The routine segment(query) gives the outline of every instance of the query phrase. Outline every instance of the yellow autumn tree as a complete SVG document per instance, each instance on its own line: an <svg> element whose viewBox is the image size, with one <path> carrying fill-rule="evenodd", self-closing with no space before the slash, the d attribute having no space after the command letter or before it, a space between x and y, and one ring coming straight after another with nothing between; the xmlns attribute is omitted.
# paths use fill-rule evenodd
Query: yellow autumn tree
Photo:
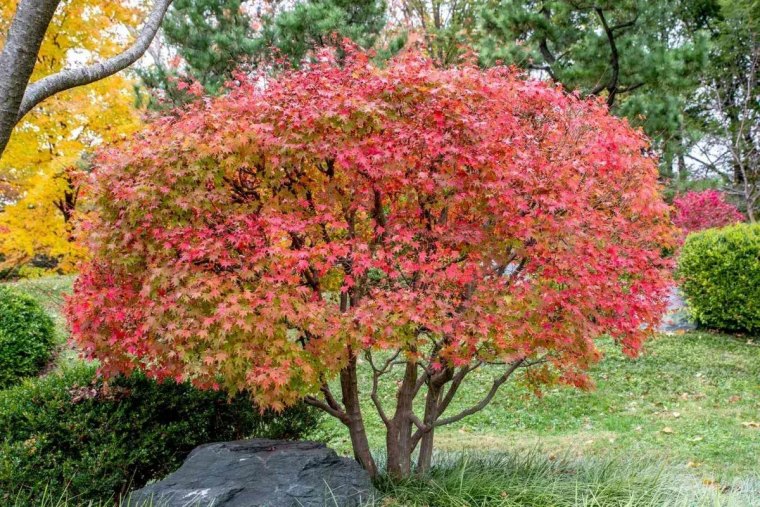
<svg viewBox="0 0 760 507"><path fill-rule="evenodd" d="M59 272L71 272L84 251L71 241L71 225L61 205L67 203L67 192L71 192L69 173L96 145L117 141L124 138L139 126L139 113L134 107L133 85L128 77L118 74L86 86L72 89L49 98L35 108L17 125L7 148L0 160L0 270L17 269L27 275L52 269ZM101 0L67 0L62 2L49 27L42 45L31 81L61 70L69 65L87 63L112 56L122 51L132 41L130 30L144 19L145 5L140 2L121 2ZM15 12L18 0L0 2L0 46ZM46 260L39 269L31 269L28 264L33 260Z"/></svg>

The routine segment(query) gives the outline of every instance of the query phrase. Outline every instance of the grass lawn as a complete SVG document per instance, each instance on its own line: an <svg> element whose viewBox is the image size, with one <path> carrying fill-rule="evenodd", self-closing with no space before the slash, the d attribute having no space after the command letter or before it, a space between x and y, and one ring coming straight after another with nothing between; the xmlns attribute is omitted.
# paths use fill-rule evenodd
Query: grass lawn
<svg viewBox="0 0 760 507"><path fill-rule="evenodd" d="M606 358L591 371L597 385L595 391L583 392L567 388L553 388L537 397L520 386L519 378L506 384L489 407L455 425L437 430L437 449L454 453L476 451L481 455L504 452L533 457L529 467L512 463L513 470L548 468L541 463L571 463L582 457L588 462L618 462L621 476L634 476L641 463L651 464L717 491L744 483L760 495L760 366L760 341L703 332L691 332L678 335L662 335L648 343L644 355L635 360L623 356L610 341L601 342ZM16 283L18 287L40 299L56 318L61 333L65 333L59 307L72 282L72 277L54 277ZM482 369L463 385L449 411L453 412L470 405L484 395L494 371ZM333 419L326 417L311 437L325 441L340 452L350 454L348 432ZM383 426L367 396L364 407L371 443L378 451L384 447ZM440 483L455 482L463 462L460 456ZM381 398L388 407L393 400L392 379L381 388ZM364 365L361 380L367 393L371 385L368 368ZM412 494L417 486L413 484L394 495ZM429 505L460 505L445 502L442 496ZM465 503L461 505L497 505L492 503ZM443 487L438 493L449 495L448 490Z"/></svg>

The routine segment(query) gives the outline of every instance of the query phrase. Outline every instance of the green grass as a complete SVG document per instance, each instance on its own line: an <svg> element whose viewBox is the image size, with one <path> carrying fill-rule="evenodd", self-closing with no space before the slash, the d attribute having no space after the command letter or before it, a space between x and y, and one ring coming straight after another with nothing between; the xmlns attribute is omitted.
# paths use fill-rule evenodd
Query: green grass
<svg viewBox="0 0 760 507"><path fill-rule="evenodd" d="M692 477L675 474L665 466L634 459L619 459L611 460L587 458L581 460L568 457L547 458L544 454L535 451L515 453L466 453L438 455L431 475L423 480L414 478L403 481L392 481L385 477L378 480L375 498L366 503L366 507L663 507L755 507L760 505L760 484L737 481L725 486L703 483ZM77 503L76 499L47 497L35 507L105 507L114 505L114 501L99 503ZM343 507L328 498L323 507ZM160 507L164 503L157 501L143 507ZM11 507L28 507L25 503L14 502ZM137 507L124 501L118 507Z"/></svg>
<svg viewBox="0 0 760 507"><path fill-rule="evenodd" d="M384 497L376 504L384 506L487 507L570 507L574 506L593 507L664 507L698 507L719 506L732 507L760 505L754 501L760 501L755 495L760 489L760 484L744 484L738 481L719 489L711 484L704 484L692 477L679 475L662 465L657 465L638 459L617 459L611 460L587 458L581 460L565 457L549 459L540 452L505 453L477 453L440 457L428 480L411 479L400 483L382 480L377 484Z"/></svg>
<svg viewBox="0 0 760 507"><path fill-rule="evenodd" d="M648 343L645 353L635 361L622 355L610 341L601 342L606 357L590 372L598 387L589 393L565 388L551 388L538 398L515 381L506 384L489 407L454 426L442 428L436 433L439 465L432 483L411 482L386 488L389 496L403 503L394 503L385 498L385 505L495 505L500 506L519 505L501 496L492 499L494 490L518 484L560 492L565 500L534 505L749 505L746 495L736 500L737 489L749 489L760 499L760 429L749 423L760 423L760 343L737 337L700 332L663 336ZM18 287L39 298L63 326L59 310L64 294L70 290L71 276L17 282ZM597 476L605 469L613 482L627 491L638 491L642 498L609 503L594 503L599 494L592 478ZM494 372L483 368L461 388L450 412L470 405L484 394ZM344 454L350 454L350 443L344 427L326 416L313 435ZM367 396L363 406L371 445L379 451L384 447L384 429ZM646 463L658 463L668 479L655 488L637 485L636 480L652 480L657 475L648 464L645 478L635 471ZM525 459L531 462L529 469L546 471L542 479L531 486L519 470L526 470ZM388 407L394 398L392 381L382 385L381 398ZM367 364L361 369L362 390L369 393L370 379ZM467 491L456 492L455 485L466 475ZM680 497L673 492L673 482L689 496ZM671 494L673 502L660 502L662 495ZM568 503L571 491L583 494ZM570 467L568 474L556 474L563 466ZM478 458L460 456L476 451Z"/></svg>

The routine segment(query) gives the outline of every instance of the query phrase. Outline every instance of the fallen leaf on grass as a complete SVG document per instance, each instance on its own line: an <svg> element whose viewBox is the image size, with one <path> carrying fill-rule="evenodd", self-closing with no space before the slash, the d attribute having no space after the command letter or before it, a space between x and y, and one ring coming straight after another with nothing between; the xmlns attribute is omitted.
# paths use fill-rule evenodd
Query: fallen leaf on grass
<svg viewBox="0 0 760 507"><path fill-rule="evenodd" d="M661 431L662 433L667 434L673 434L674 432L674 430L670 427L664 427Z"/></svg>
<svg viewBox="0 0 760 507"><path fill-rule="evenodd" d="M760 428L760 422L750 421L748 422L743 422L740 424L744 427L749 428Z"/></svg>

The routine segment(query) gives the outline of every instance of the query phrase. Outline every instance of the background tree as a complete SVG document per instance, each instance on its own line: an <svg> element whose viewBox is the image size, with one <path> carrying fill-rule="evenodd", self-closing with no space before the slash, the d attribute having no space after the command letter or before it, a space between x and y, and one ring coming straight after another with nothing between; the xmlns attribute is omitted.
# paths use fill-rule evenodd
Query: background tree
<svg viewBox="0 0 760 507"><path fill-rule="evenodd" d="M164 55L154 56L154 65L138 71L145 86L170 108L193 99L184 86L189 82L199 82L209 94L217 94L221 92L225 83L231 79L233 71L246 62L253 53L255 46L253 39L253 20L245 9L243 0L175 0L166 15L162 26L161 41L170 51L169 59L176 59L178 62L167 62ZM153 100L154 107L160 105Z"/></svg>
<svg viewBox="0 0 760 507"><path fill-rule="evenodd" d="M187 379L204 388L250 389L259 405L280 408L302 398L342 421L348 429L356 457L373 476L378 471L367 441L359 397L371 398L386 428L387 470L396 477L411 474L413 451L419 450L417 469L424 473L430 467L435 429L483 409L516 371L529 386L558 383L588 387L587 368L601 357L593 339L613 335L626 353L636 355L646 337L654 332L667 295L669 262L661 258L662 249L672 247L674 233L658 190L656 166L641 135L607 113L606 106L572 97L545 83L527 82L502 68L484 71L472 66L441 70L413 51L378 69L365 54L348 51L339 65L325 56L302 71L286 71L266 84L245 80L231 93L156 123L121 149L105 151L98 160L93 190L99 212L83 229L93 257L79 277L68 310L73 337L88 357L97 358L105 375L141 369L152 377ZM468 374L482 368L494 376L481 401L457 413L446 412ZM370 393L359 391L357 372L360 357L371 367L373 387ZM395 386L396 404L390 407L377 396L381 381Z"/></svg>
<svg viewBox="0 0 760 507"><path fill-rule="evenodd" d="M346 37L365 48L372 47L385 24L385 3L381 0L362 0L350 2L342 0L313 0L298 2L286 9L274 9L270 12L255 11L252 3L239 0L175 0L164 21L162 39L176 58L176 62L166 62L156 57L156 65L140 71L143 83L154 98L151 102L154 107L175 107L193 100L194 96L188 90L190 83L199 82L208 94L217 95L223 91L223 85L232 78L235 71L256 66L267 68L283 60L292 66L298 67L310 53L321 47L334 46Z"/></svg>
<svg viewBox="0 0 760 507"><path fill-rule="evenodd" d="M316 49L328 46L341 47L341 37L348 38L360 47L371 48L386 23L386 3L382 0L313 0L306 2L296 3L293 8L272 16L265 16L262 21L262 31L256 42L259 62L271 62L278 58L284 58L293 66L298 67L307 55Z"/></svg>
<svg viewBox="0 0 760 507"><path fill-rule="evenodd" d="M0 192L0 269L10 274L37 259L44 259L47 267L66 272L71 271L83 250L70 243L69 217L63 214L55 204L64 201L69 190L67 169L77 165L86 153L101 143L117 141L132 133L140 125L139 117L133 106L132 86L125 76L111 76L97 82L53 95L31 111L18 123L12 141L0 158L0 179L4 184ZM144 16L141 5L126 6L122 3L103 4L100 0L84 0L64 3L52 19L38 52L32 80L36 82L45 76L58 74L70 66L72 54L80 64L87 64L122 52L125 42L114 39L113 32L123 27L137 24ZM0 34L6 34L17 8L14 2L0 6Z"/></svg>
<svg viewBox="0 0 760 507"><path fill-rule="evenodd" d="M481 11L481 30L478 46L482 60L487 64L499 61L530 69L583 94L603 96L613 112L644 128L653 140L654 148L662 155L662 174L670 179L677 169L679 178L686 179L687 171L684 155L693 145L690 100L700 84L701 71L707 63L707 35L702 31L718 10L712 0L617 0L611 1L559 0L498 0L487 3Z"/></svg>
<svg viewBox="0 0 760 507"><path fill-rule="evenodd" d="M760 3L749 0L721 2L719 15L711 27L713 34L709 65L702 79L702 85L697 96L703 137L688 157L704 175L721 177L728 190L737 200L751 221L755 221L760 207L760 105L758 89L758 67L760 63Z"/></svg>
<svg viewBox="0 0 760 507"><path fill-rule="evenodd" d="M467 49L471 47L473 42L473 32L477 29L478 10L483 3L478 0L436 0L429 2L425 0L396 0L389 3L389 14L396 27L405 31L421 35L427 53L440 65L446 66L457 63Z"/></svg>
<svg viewBox="0 0 760 507"><path fill-rule="evenodd" d="M0 157L5 150L14 127L34 107L47 98L66 90L98 81L114 74L134 63L147 49L156 33L166 10L172 0L155 0L151 14L146 19L142 29L133 43L126 45L122 51L102 61L88 65L63 69L29 83L35 68L39 52L49 26L59 5L66 7L60 0L12 0L5 3L4 14L14 8L13 19L2 33L6 34L0 58ZM110 7L97 4L88 15L97 15ZM87 17L81 20L86 23Z"/></svg>

